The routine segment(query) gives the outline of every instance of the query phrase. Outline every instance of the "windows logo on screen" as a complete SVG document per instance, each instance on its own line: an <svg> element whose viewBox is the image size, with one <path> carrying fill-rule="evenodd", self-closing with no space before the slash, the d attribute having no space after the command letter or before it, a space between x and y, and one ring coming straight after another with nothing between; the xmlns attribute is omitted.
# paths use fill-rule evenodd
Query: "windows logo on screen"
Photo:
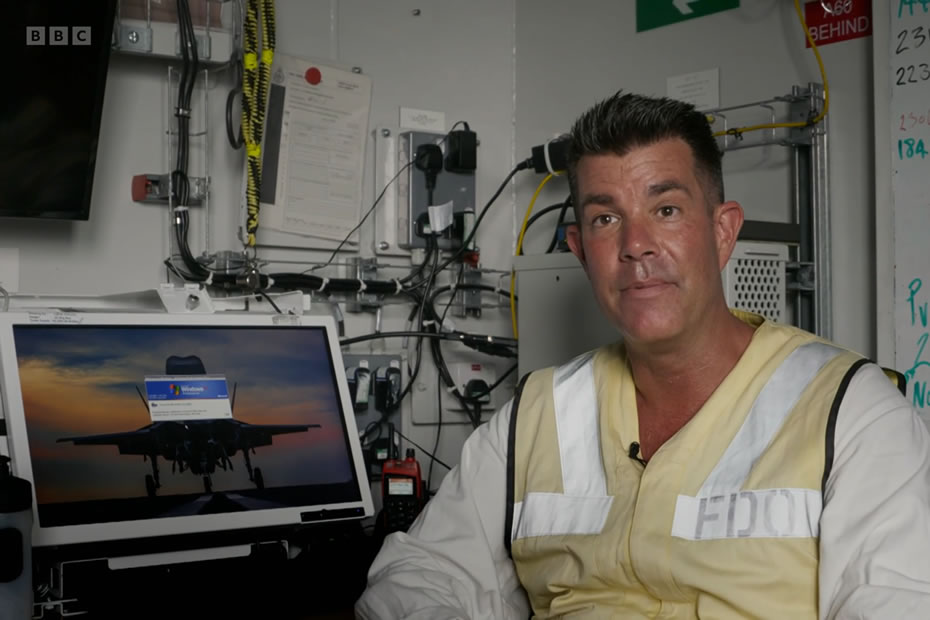
<svg viewBox="0 0 930 620"><path fill-rule="evenodd" d="M173 395L178 396L180 395L181 391L180 385L173 384L169 384L169 389Z"/></svg>

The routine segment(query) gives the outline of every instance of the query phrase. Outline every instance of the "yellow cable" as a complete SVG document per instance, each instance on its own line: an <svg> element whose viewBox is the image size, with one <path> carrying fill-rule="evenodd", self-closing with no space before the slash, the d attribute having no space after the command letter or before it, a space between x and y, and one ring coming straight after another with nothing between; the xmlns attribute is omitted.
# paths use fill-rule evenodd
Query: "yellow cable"
<svg viewBox="0 0 930 620"><path fill-rule="evenodd" d="M528 206L520 231L516 248L516 255L520 255L522 248L524 237L527 229L527 225L534 207L535 203L543 188L555 175L550 173L540 183L534 193ZM515 297L515 285L516 279L514 270L512 268L509 294L511 315L514 338L518 339L517 321Z"/></svg>
<svg viewBox="0 0 930 620"><path fill-rule="evenodd" d="M829 86L825 69L820 53L807 27L800 5L800 0L794 0L794 7L802 28L814 54L818 64L824 88L824 105L822 110L815 118L808 122L804 121L796 122L761 124L727 130L714 133L715 137L731 134L736 135L752 131L767 129L804 127L817 124L826 116L829 108Z"/></svg>

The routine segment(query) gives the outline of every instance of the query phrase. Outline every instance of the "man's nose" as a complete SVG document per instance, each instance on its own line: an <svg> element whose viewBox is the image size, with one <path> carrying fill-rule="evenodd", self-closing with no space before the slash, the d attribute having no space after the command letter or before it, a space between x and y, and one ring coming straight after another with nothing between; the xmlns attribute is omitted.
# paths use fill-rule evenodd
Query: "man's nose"
<svg viewBox="0 0 930 620"><path fill-rule="evenodd" d="M657 254L657 246L654 234L648 223L631 219L623 226L620 233L620 257L622 261L640 260Z"/></svg>

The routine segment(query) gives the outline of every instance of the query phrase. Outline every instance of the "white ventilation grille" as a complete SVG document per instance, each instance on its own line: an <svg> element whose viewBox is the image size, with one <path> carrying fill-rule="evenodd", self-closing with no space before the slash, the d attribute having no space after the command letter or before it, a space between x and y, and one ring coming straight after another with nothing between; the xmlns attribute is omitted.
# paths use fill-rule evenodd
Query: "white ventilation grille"
<svg viewBox="0 0 930 620"><path fill-rule="evenodd" d="M786 289L785 265L788 259L788 247L782 244L770 243L744 242L738 242L724 272L724 282L727 302L730 307L759 314L770 320L778 322L786 322L786 311L785 307Z"/></svg>

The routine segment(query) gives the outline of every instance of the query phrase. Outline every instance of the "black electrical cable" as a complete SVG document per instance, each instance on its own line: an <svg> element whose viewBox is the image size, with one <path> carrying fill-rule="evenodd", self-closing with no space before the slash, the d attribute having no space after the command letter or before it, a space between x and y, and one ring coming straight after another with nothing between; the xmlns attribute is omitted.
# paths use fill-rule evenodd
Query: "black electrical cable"
<svg viewBox="0 0 930 620"><path fill-rule="evenodd" d="M241 87L237 86L229 91L226 102L226 129L228 141L232 148L237 150L242 148L244 144L244 136L242 132L242 128L240 123L237 131L234 127L234 121L233 119L236 97L242 95Z"/></svg>
<svg viewBox="0 0 930 620"><path fill-rule="evenodd" d="M557 211L562 212L565 207L565 203L563 202L548 206L533 214L531 218L527 222L526 231L528 231L538 220L552 212Z"/></svg>
<svg viewBox="0 0 930 620"><path fill-rule="evenodd" d="M371 340L386 338L420 337L428 339L445 340L466 344L475 340L485 341L515 348L517 342L513 339L488 335L478 335L461 332L453 332L439 333L432 331L391 331L374 333L348 338L340 339L340 345L345 346Z"/></svg>
<svg viewBox="0 0 930 620"><path fill-rule="evenodd" d="M384 187L368 210L361 219L357 225L353 227L333 251L326 263L312 267L302 272L302 274L324 268L331 264L340 250L348 241L351 237L364 223L378 205L388 189L402 173L406 171L414 163L411 161L404 165Z"/></svg>
<svg viewBox="0 0 930 620"><path fill-rule="evenodd" d="M428 451L411 439L403 434L395 428L395 432L402 438L412 444L420 450L426 455L435 460L436 463L442 466L451 471L452 467L445 463L433 454Z"/></svg>
<svg viewBox="0 0 930 620"><path fill-rule="evenodd" d="M530 164L531 160L520 162L513 170L511 170L478 215L470 233L462 242L459 248L449 257L445 260L439 268L439 272L443 270L450 264L454 262L465 253L475 236L478 228L480 224L492 205L517 173L528 168Z"/></svg>
<svg viewBox="0 0 930 620"><path fill-rule="evenodd" d="M559 214L553 234L546 252L548 254L553 252L559 241L559 233L565 222L565 217L569 209L572 205L572 200L570 195L563 204L563 207Z"/></svg>
<svg viewBox="0 0 930 620"><path fill-rule="evenodd" d="M455 286L451 285L446 285L436 288L431 299L433 303L439 295L446 293L454 289L463 290L482 290L496 293L499 295L510 298L507 290L494 287L490 285L480 284L471 284L463 283ZM514 299L519 299L516 295Z"/></svg>
<svg viewBox="0 0 930 620"><path fill-rule="evenodd" d="M464 274L465 264L463 263L460 267L459 272L454 285L447 287L453 292L443 311L438 322L440 330L445 323L445 319L451 307L456 295L457 291L460 290ZM434 303L438 292L434 292L430 299L430 303Z"/></svg>
<svg viewBox="0 0 930 620"><path fill-rule="evenodd" d="M275 302L267 293L266 291L260 289L255 291L268 302L278 314L284 314L280 308Z"/></svg>
<svg viewBox="0 0 930 620"><path fill-rule="evenodd" d="M442 426L442 395L441 376L437 372L437 417L436 434L427 477L427 490L431 491L431 481L433 469L433 465L436 460L435 454L438 452Z"/></svg>

